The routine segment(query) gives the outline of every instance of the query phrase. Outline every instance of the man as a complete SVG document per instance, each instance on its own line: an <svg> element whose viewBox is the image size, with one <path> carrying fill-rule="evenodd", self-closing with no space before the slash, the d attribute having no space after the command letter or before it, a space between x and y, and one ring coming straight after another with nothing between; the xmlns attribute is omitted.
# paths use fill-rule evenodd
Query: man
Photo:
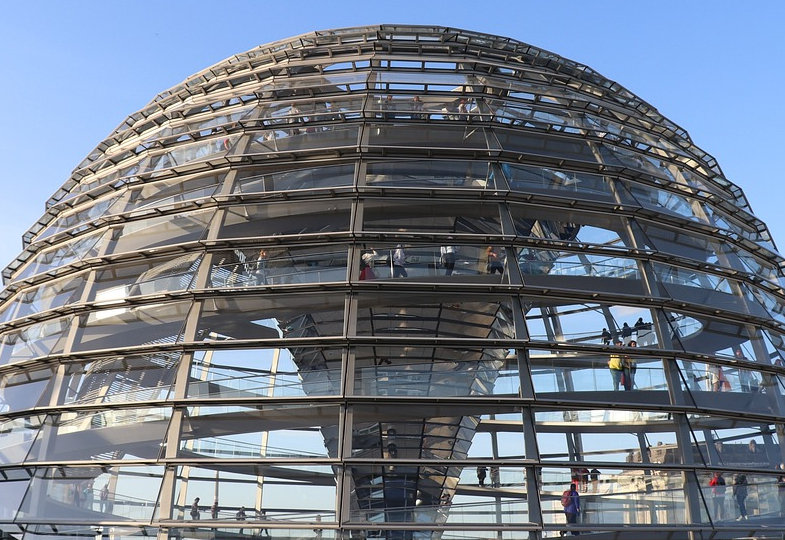
<svg viewBox="0 0 785 540"><path fill-rule="evenodd" d="M200 515L199 504L200 498L196 497L193 502L191 506L190 513L191 519L195 520L199 520L200 519Z"/></svg>
<svg viewBox="0 0 785 540"><path fill-rule="evenodd" d="M577 519L580 512L580 497L578 492L574 483L571 483L568 490L565 491L562 496L562 504L566 518L566 523L569 525L577 524ZM580 531L572 530L572 535L578 535Z"/></svg>

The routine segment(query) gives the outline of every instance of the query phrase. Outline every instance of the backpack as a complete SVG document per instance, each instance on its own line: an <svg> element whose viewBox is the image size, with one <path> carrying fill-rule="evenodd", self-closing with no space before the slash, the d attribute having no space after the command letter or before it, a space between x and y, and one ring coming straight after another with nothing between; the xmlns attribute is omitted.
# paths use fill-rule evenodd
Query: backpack
<svg viewBox="0 0 785 540"><path fill-rule="evenodd" d="M561 504L564 508L565 507L569 506L571 497L570 492L569 490L565 490L562 495L561 500Z"/></svg>

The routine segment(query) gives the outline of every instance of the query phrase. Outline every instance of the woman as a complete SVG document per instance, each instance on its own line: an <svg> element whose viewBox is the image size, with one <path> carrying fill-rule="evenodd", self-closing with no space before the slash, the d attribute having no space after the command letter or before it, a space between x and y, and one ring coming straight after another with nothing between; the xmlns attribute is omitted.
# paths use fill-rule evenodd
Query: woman
<svg viewBox="0 0 785 540"><path fill-rule="evenodd" d="M739 517L737 517L736 521L744 520L748 520L745 502L748 493L747 488L747 482L746 475L742 474L739 474L735 477L732 491L739 510Z"/></svg>

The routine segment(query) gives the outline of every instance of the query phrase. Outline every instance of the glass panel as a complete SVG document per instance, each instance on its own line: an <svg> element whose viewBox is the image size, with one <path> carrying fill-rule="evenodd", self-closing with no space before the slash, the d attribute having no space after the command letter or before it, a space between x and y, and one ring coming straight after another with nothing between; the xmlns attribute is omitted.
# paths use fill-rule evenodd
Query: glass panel
<svg viewBox="0 0 785 540"><path fill-rule="evenodd" d="M13 276L14 281L20 280L31 276L40 273L68 265L76 261L97 256L108 234L106 231L99 231L58 245L51 249L37 254Z"/></svg>
<svg viewBox="0 0 785 540"><path fill-rule="evenodd" d="M538 447L542 461L598 462L619 463L641 463L649 465L656 463L682 463L682 459L677 445L676 426L671 413L661 411L627 410L615 409L573 410L537 410L535 414ZM587 490L590 470L578 471L582 492ZM667 459L664 459L666 447L668 451ZM649 438L657 440L656 446Z"/></svg>
<svg viewBox="0 0 785 540"><path fill-rule="evenodd" d="M213 264L210 275L210 288L231 288L286 284L343 282L347 279L346 274L348 246L330 245L328 249L323 246L299 248L295 247L279 248L237 249L215 253L212 260Z"/></svg>
<svg viewBox="0 0 785 540"><path fill-rule="evenodd" d="M79 300L86 281L87 272L81 272L59 280L47 282L35 288L21 293L18 298L19 309L15 317L20 318L40 313L63 306L70 303L75 303Z"/></svg>
<svg viewBox="0 0 785 540"><path fill-rule="evenodd" d="M388 346L358 347L355 351L354 395L377 396L412 396L417 397L440 396L453 396L472 397L489 395L516 397L520 396L520 376L515 353L506 349L476 348L466 348L456 349L440 347Z"/></svg>
<svg viewBox="0 0 785 540"><path fill-rule="evenodd" d="M289 349L208 350L195 353L186 397L204 399L294 397L340 394L342 349L316 349L298 347Z"/></svg>
<svg viewBox="0 0 785 540"><path fill-rule="evenodd" d="M258 459L299 458L325 458L337 455L338 406L300 405L251 407L235 406L188 407L181 431L178 453L180 457L201 457Z"/></svg>
<svg viewBox="0 0 785 540"><path fill-rule="evenodd" d="M3 495L0 499L0 520L9 523L7 524L0 525L0 529L9 536L19 531L17 526L9 524L15 518L18 509L29 486L30 473L32 472L25 469L5 469L3 483ZM28 530L25 535L30 534Z"/></svg>
<svg viewBox="0 0 785 540"><path fill-rule="evenodd" d="M656 334L652 331L651 322L655 313L648 309L630 306L586 303L582 304L561 304L543 302L539 299L528 299L524 297L521 300L524 309L530 337L533 341L559 341L575 343L599 343L608 344L612 341L621 341L628 344L635 337L638 341L637 345L652 348L659 348Z"/></svg>
<svg viewBox="0 0 785 540"><path fill-rule="evenodd" d="M5 464L16 464L24 462L38 432L46 418L45 414L37 416L21 417L0 422L0 463Z"/></svg>
<svg viewBox="0 0 785 540"><path fill-rule="evenodd" d="M154 514L164 468L160 466L99 467L72 468L64 467L38 469L25 496L18 518L64 522L83 522L95 519L95 512L105 513L104 519L119 518L149 522Z"/></svg>
<svg viewBox="0 0 785 540"><path fill-rule="evenodd" d="M272 154L282 152L301 152L307 150L322 150L342 148L347 147L356 148L358 141L358 125L328 125L316 127L304 127L301 117L291 117L287 128L270 129L256 132L245 151L237 151L243 154Z"/></svg>
<svg viewBox="0 0 785 540"><path fill-rule="evenodd" d="M551 136L545 137L538 133L529 133L498 128L493 131L498 138L501 147L517 154L525 154L535 156L546 156L555 157L562 160L569 159L595 164L599 161L596 151L591 146L588 141L572 138Z"/></svg>
<svg viewBox="0 0 785 540"><path fill-rule="evenodd" d="M61 462L91 460L95 461L135 459L155 459L159 457L163 447L161 443L165 438L171 414L171 408L147 408L145 409L121 409L81 412L64 412L56 417L49 417L40 431L36 440L29 453L28 461L34 462L38 461Z"/></svg>
<svg viewBox="0 0 785 540"><path fill-rule="evenodd" d="M362 246L359 280L392 279L405 278L410 281L484 283L509 283L509 269L507 263L508 249L500 246L472 245L375 244ZM452 237L446 241L453 241Z"/></svg>
<svg viewBox="0 0 785 540"><path fill-rule="evenodd" d="M496 299L488 295L481 301L462 300L454 298L448 301L438 295L430 298L425 293L417 295L417 302L411 306L412 300L396 298L387 294L360 293L358 297L357 335L431 337L458 337L462 338L501 339L514 337L511 305L508 297L503 296Z"/></svg>
<svg viewBox="0 0 785 540"><path fill-rule="evenodd" d="M688 420L692 433L709 465L720 466L737 470L746 468L777 469L780 463L785 462L784 450L778 442L783 430L783 425L749 421L712 415L690 414Z"/></svg>
<svg viewBox="0 0 785 540"><path fill-rule="evenodd" d="M191 305L191 301L183 301L99 310L79 316L79 331L73 345L73 351L81 351L105 349L112 349L137 345L175 343L181 338L187 312Z"/></svg>
<svg viewBox="0 0 785 540"><path fill-rule="evenodd" d="M626 253L628 248L636 247L628 231L627 225L622 218L609 214L596 214L566 210L559 210L558 219L554 219L554 211L545 211L540 208L525 205L511 204L510 209L517 235L528 238L533 238L580 244L581 249L585 249L586 245L598 246L605 250L616 248L622 250ZM636 246L641 249L648 246Z"/></svg>
<svg viewBox="0 0 785 540"><path fill-rule="evenodd" d="M174 383L174 376L181 356L179 352L161 352L147 355L101 358L84 363L67 364L64 384L65 390L61 400L63 404L83 404L116 403L163 400L167 398Z"/></svg>
<svg viewBox="0 0 785 540"><path fill-rule="evenodd" d="M616 352L605 354L597 354L570 352L555 352L544 350L530 350L530 365L535 391L538 398L565 401L604 403L623 401L629 403L657 403L664 406L670 403L666 378L661 359L647 356L637 356L632 354L633 348L625 347ZM629 390L622 396L614 395L610 392Z"/></svg>
<svg viewBox="0 0 785 540"><path fill-rule="evenodd" d="M201 254L192 254L171 258L159 259L120 265L106 266L96 272L89 296L89 301L95 301L100 306L120 303L129 298L137 296L158 294L192 289L201 258Z"/></svg>
<svg viewBox="0 0 785 540"><path fill-rule="evenodd" d="M670 297L675 298L687 303L709 306L714 309L739 313L768 318L769 314L757 300L747 287L742 286L738 281L715 275L690 269L682 268L655 262L652 262L652 267L660 284L667 292ZM773 302L773 307L778 304Z"/></svg>
<svg viewBox="0 0 785 540"><path fill-rule="evenodd" d="M767 415L780 415L784 413L782 403L783 388L777 377L769 374L762 374L754 370L683 360L678 360L682 375L682 388L689 392L697 407L735 412L742 411ZM723 399L717 399L717 392L723 392Z"/></svg>
<svg viewBox="0 0 785 540"><path fill-rule="evenodd" d="M314 296L279 296L265 295L243 296L228 298L215 298L203 304L196 335L198 340L225 340L229 339L248 340L328 336L339 336L343 334L345 294L341 293L324 293L318 297Z"/></svg>
<svg viewBox="0 0 785 540"><path fill-rule="evenodd" d="M453 466L427 465L418 467L398 464L385 466L375 465L355 465L348 469L356 484L357 506L348 517L351 522L369 523L383 527L385 523L413 523L423 527L429 523L459 528L464 525L496 527L529 522L528 507L525 495L527 488L524 471L521 467ZM473 530L470 536L463 536L459 529L439 530L442 536L452 538L505 538L494 532L483 533ZM486 480L478 487L478 474L482 474ZM393 538L381 530L377 532L383 538ZM517 531L510 538L520 538L521 532ZM424 535L430 533L416 532L414 538Z"/></svg>
<svg viewBox="0 0 785 540"><path fill-rule="evenodd" d="M421 125L394 125L372 124L368 126L370 146L422 148L440 148L487 151L489 146L489 135L485 129L468 125L462 130L449 126L430 125L425 128ZM394 112L384 114L394 115Z"/></svg>
<svg viewBox="0 0 785 540"><path fill-rule="evenodd" d="M434 233L502 234L498 204L473 201L461 204L431 201L403 201L392 199L368 199L364 201L363 224L364 230L372 231Z"/></svg>
<svg viewBox="0 0 785 540"><path fill-rule="evenodd" d="M520 248L517 259L526 285L537 287L556 288L590 291L602 291L639 296L646 296L647 289L641 279L638 263L635 259L614 256L528 248Z"/></svg>
<svg viewBox="0 0 785 540"><path fill-rule="evenodd" d="M682 347L687 351L729 358L735 358L735 349L743 350L745 355L754 356L753 343L760 340L754 335L757 331L753 326L728 320L721 320L695 314L689 314L673 311L666 311L670 327L671 338L675 348ZM770 363L768 358L756 359L765 364Z"/></svg>
<svg viewBox="0 0 785 540"><path fill-rule="evenodd" d="M716 524L726 525L742 519L751 520L763 520L781 522L783 504L785 499L782 476L760 474L728 473L718 471L714 473L702 472L698 474L703 497L709 504L711 511L711 519ZM759 525L764 526L765 521Z"/></svg>
<svg viewBox="0 0 785 540"><path fill-rule="evenodd" d="M610 200L613 196L611 189L611 179L606 176L601 176L583 172L565 171L543 167L537 167L502 163L501 168L508 180L511 190L516 191L534 193L540 192L573 198L578 197L605 200Z"/></svg>
<svg viewBox="0 0 785 540"><path fill-rule="evenodd" d="M152 183L146 183L142 188L131 190L128 209L133 211L131 215L142 212L152 207L159 208L168 207L191 200L209 197L215 194L220 187L225 177L225 174L191 177L179 177Z"/></svg>
<svg viewBox="0 0 785 540"><path fill-rule="evenodd" d="M259 107L258 117L262 120L253 124L290 133L294 133L293 128L286 128L294 124L299 127L297 133L304 132L310 133L327 129L332 126L318 124L327 124L361 117L364 100L364 96L329 96L316 101L299 100L295 102L278 101L265 103ZM364 80L367 75L361 75L359 79L348 77L354 83ZM319 88L317 92L322 92L324 88Z"/></svg>
<svg viewBox="0 0 785 540"><path fill-rule="evenodd" d="M302 235L349 231L351 201L331 199L326 201L312 201L284 202L228 207L219 238L265 237L296 236Z"/></svg>
<svg viewBox="0 0 785 540"><path fill-rule="evenodd" d="M303 189L315 189L346 186L351 186L354 182L354 164L343 165L282 171L277 172L258 168L243 169L239 172L232 193L260 193L282 191L293 191Z"/></svg>
<svg viewBox="0 0 785 540"><path fill-rule="evenodd" d="M483 405L478 403L435 405L424 410L423 406L417 403L407 404L397 404L391 411L388 405L371 405L355 406L353 411L352 457L407 460L418 459L464 459L523 458L525 453L523 433L523 417L519 407Z"/></svg>
<svg viewBox="0 0 785 540"><path fill-rule="evenodd" d="M70 316L30 325L22 329L7 333L3 336L0 348L0 365L61 353L63 349L71 319Z"/></svg>
<svg viewBox="0 0 785 540"><path fill-rule="evenodd" d="M43 239L63 231L74 228L70 234L76 234L87 229L90 223L105 215L114 214L121 210L124 205L118 204L125 197L125 192L114 192L102 198L96 200L90 199L86 205L70 211L66 210L54 220L40 233L34 238L37 240Z"/></svg>
<svg viewBox="0 0 785 540"><path fill-rule="evenodd" d="M421 161L403 162L395 161L393 162L372 162L367 164L366 185L373 186L440 188L479 189L497 189L497 181L490 163L478 161Z"/></svg>
<svg viewBox="0 0 785 540"><path fill-rule="evenodd" d="M286 526L286 522L309 523L334 522L336 497L335 474L329 465L290 466L280 465L273 467L265 465L236 465L229 471L218 471L208 466L184 466L178 468L175 483L176 502L173 508L172 519L208 521L212 519L237 521L237 527L242 527L241 535L256 535L280 538L278 528L253 527L267 522L275 527ZM237 519L237 515L242 510L245 518Z"/></svg>
<svg viewBox="0 0 785 540"><path fill-rule="evenodd" d="M575 484L580 500L581 526L602 525L683 525L688 523L685 506L685 488L687 483L698 486L693 475L685 475L680 471L666 469L662 470L640 469L604 469L598 471L596 485L593 479L589 485L579 481ZM561 530L569 530L561 500L562 495L572 483L573 469L543 468L541 475L542 487L540 493L544 525L558 525Z"/></svg>
<svg viewBox="0 0 785 540"><path fill-rule="evenodd" d="M141 172L161 171L167 169L206 160L215 157L222 156L233 153L236 144L241 135L225 135L197 141L192 143L180 143L164 153L152 156L148 164Z"/></svg>
<svg viewBox="0 0 785 540"><path fill-rule="evenodd" d="M626 186L636 202L645 208L674 215L701 223L708 223L706 216L697 200L690 199L685 195L650 186L627 181Z"/></svg>
<svg viewBox="0 0 785 540"><path fill-rule="evenodd" d="M146 219L127 223L114 230L115 243L110 250L113 253L122 253L132 251L139 251L163 245L168 246L203 239L215 211L210 209Z"/></svg>
<svg viewBox="0 0 785 540"><path fill-rule="evenodd" d="M687 231L668 227L660 223L653 223L639 217L637 220L649 241L657 250L674 255L680 258L687 258L701 262L705 262L722 268L750 273L768 280L774 283L778 283L778 275L774 266L770 263L762 260L740 247L729 241L719 242L715 239L703 236L693 231Z"/></svg>
<svg viewBox="0 0 785 540"><path fill-rule="evenodd" d="M50 396L50 389L51 378L54 373L53 367L23 372L18 372L7 374L0 378L0 413L5 413L19 411L39 406L47 406Z"/></svg>

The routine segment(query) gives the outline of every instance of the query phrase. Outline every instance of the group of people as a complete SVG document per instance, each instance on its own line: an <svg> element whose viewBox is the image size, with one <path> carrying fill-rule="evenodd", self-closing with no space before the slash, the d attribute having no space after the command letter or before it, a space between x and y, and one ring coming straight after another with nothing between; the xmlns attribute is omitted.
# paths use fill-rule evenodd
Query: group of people
<svg viewBox="0 0 785 540"><path fill-rule="evenodd" d="M97 498L99 505L99 511L103 513L107 512L111 513L113 504L110 498L109 482L105 483L98 493L95 493L94 482L92 479L82 484L75 485L73 489L73 499L75 505L90 510L95 510L94 506Z"/></svg>
<svg viewBox="0 0 785 540"><path fill-rule="evenodd" d="M614 352L609 355L608 365L612 378L613 390L618 392L621 385L626 392L634 389L635 383L635 376L637 369L637 362L631 355L618 352ZM637 341L631 340L627 343L627 347L633 348L637 347ZM614 343L617 348L623 348L624 344L620 339Z"/></svg>
<svg viewBox="0 0 785 540"><path fill-rule="evenodd" d="M722 366L715 364L707 364L706 369L706 376L710 390L716 392L731 391L731 385L726 375L726 371ZM738 375L740 390L745 393L754 393L760 391L760 383L752 370L739 368ZM739 347L734 350L734 358L738 361L748 361Z"/></svg>
<svg viewBox="0 0 785 540"><path fill-rule="evenodd" d="M490 481L491 487L497 488L500 487L500 470L498 466L490 466ZM482 466L478 466L476 470L477 477L478 481L478 486L483 487L489 471L488 467Z"/></svg>
<svg viewBox="0 0 785 540"><path fill-rule="evenodd" d="M639 318L632 327L626 321L618 331L610 332L607 328L603 328L601 334L601 338L603 345L608 345L612 342L621 341L625 346L634 340L642 346L647 346L653 344L654 340L654 334L651 322L644 322L642 317Z"/></svg>
<svg viewBox="0 0 785 540"><path fill-rule="evenodd" d="M504 249L500 249L493 246L487 246L482 252L478 262L478 273L504 274L505 254ZM390 272L393 278L408 277L405 247L399 244L389 252ZM377 276L375 271L376 261L379 256L378 252L372 248L368 248L361 251L359 280L375 280ZM452 275L454 271L459 252L459 247L451 245L440 246L439 264L444 270L446 276Z"/></svg>
<svg viewBox="0 0 785 540"><path fill-rule="evenodd" d="M718 520L730 519L726 514L726 496L727 484L722 472L716 471L709 482L711 489L713 512L713 519ZM746 474L740 473L735 475L731 486L731 493L737 509L738 513L736 521L748 520L747 497L748 499L748 482ZM779 517L785 517L785 463L780 463L779 468L782 472L776 479L777 492L779 507Z"/></svg>
<svg viewBox="0 0 785 540"><path fill-rule="evenodd" d="M725 508L725 501L727 484L721 472L714 473L709 483L711 490L712 496L713 516L715 520L722 520L727 519ZM748 519L748 512L746 506L746 500L748 496L748 482L745 474L740 473L734 476L732 487L732 495L736 505L739 514L736 520L739 521ZM782 505L782 497L780 500Z"/></svg>

